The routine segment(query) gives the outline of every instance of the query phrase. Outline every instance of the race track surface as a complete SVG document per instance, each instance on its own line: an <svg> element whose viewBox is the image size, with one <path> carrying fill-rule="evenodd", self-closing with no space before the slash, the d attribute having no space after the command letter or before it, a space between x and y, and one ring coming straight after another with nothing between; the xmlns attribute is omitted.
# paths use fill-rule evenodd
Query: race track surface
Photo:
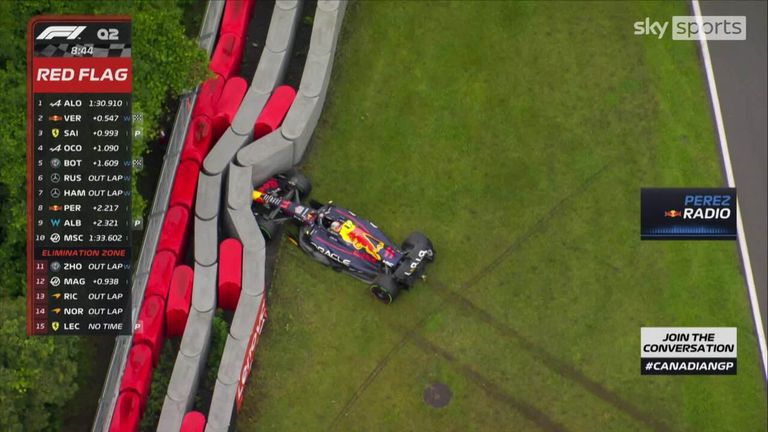
<svg viewBox="0 0 768 432"><path fill-rule="evenodd" d="M768 40L766 25L768 10L766 1L701 1L702 15L747 16L747 41L708 41L709 48L735 180L753 274L762 316L764 329L768 333L767 319L768 275L768 236L766 224L768 217L768 178L766 174L767 149L768 145L767 125L768 87L767 89Z"/></svg>

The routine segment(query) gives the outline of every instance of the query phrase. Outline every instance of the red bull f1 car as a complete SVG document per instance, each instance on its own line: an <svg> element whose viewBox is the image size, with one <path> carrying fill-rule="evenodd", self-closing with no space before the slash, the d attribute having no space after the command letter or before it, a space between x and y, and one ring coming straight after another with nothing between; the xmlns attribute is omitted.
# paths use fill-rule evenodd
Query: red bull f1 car
<svg viewBox="0 0 768 432"><path fill-rule="evenodd" d="M288 233L289 239L316 260L338 271L344 272L369 284L372 295L388 305L397 297L402 289L408 289L419 279L424 278L425 266L434 260L435 255L431 241L423 234L414 232L398 247L374 224L350 211L332 203L322 204L314 200L304 203L311 191L311 182L304 176L296 172L276 175L253 191L252 211L263 233L268 240L274 237L280 226L286 222L291 222L299 228L297 233Z"/></svg>

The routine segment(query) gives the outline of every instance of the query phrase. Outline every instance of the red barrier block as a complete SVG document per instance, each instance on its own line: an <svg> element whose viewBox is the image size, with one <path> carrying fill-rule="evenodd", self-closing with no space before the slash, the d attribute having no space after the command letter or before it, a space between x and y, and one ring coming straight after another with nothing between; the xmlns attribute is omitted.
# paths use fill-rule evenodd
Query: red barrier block
<svg viewBox="0 0 768 432"><path fill-rule="evenodd" d="M196 411L191 411L185 414L180 430L180 432L203 432L206 424L206 419L204 415L200 412Z"/></svg>
<svg viewBox="0 0 768 432"><path fill-rule="evenodd" d="M158 363L160 353L163 347L164 339L165 316L164 312L165 308L165 301L161 298L157 296L152 296L145 299L140 310L133 338L133 345L145 344L151 348L152 352L153 365L156 367Z"/></svg>
<svg viewBox="0 0 768 432"><path fill-rule="evenodd" d="M230 122L226 115L222 114L218 114L213 117L211 121L212 125L212 140L213 146L218 141L230 125Z"/></svg>
<svg viewBox="0 0 768 432"><path fill-rule="evenodd" d="M169 201L169 206L182 206L191 211L193 207L196 194L196 190L200 169L200 165L197 160L189 159L180 163L175 176L174 182Z"/></svg>
<svg viewBox="0 0 768 432"><path fill-rule="evenodd" d="M258 139L270 133L279 127L284 119L294 100L297 92L290 86L285 85L276 88L257 119L254 125L254 139Z"/></svg>
<svg viewBox="0 0 768 432"><path fill-rule="evenodd" d="M151 385L153 368L152 363L152 350L147 344L139 344L132 347L129 352L125 369L122 379L120 388L120 392L132 391L138 394L141 404L141 412L143 413L145 409Z"/></svg>
<svg viewBox="0 0 768 432"><path fill-rule="evenodd" d="M161 251L156 254L153 260L148 279L144 297L146 299L152 296L157 296L163 299L167 298L173 271L178 262L177 255L170 251Z"/></svg>
<svg viewBox="0 0 768 432"><path fill-rule="evenodd" d="M181 258L185 252L188 240L191 223L190 218L190 211L180 205L176 205L167 210L161 231L157 249L158 251L169 251Z"/></svg>
<svg viewBox="0 0 768 432"><path fill-rule="evenodd" d="M244 39L245 37L249 22L250 22L255 0L228 0L225 7L221 23L220 34L224 34L230 32Z"/></svg>
<svg viewBox="0 0 768 432"><path fill-rule="evenodd" d="M166 329L167 337L173 337L182 336L189 316L192 294L194 273L192 268L186 265L180 265L174 270L166 308Z"/></svg>
<svg viewBox="0 0 768 432"><path fill-rule="evenodd" d="M217 115L224 114L230 123L231 123L248 89L248 83L244 78L237 76L227 80L218 103L216 104L215 111Z"/></svg>
<svg viewBox="0 0 768 432"><path fill-rule="evenodd" d="M214 72L221 75L227 79L238 74L240 70L240 65L242 60L244 44L244 38L232 33L226 33L221 35L211 59L209 67Z"/></svg>
<svg viewBox="0 0 768 432"><path fill-rule="evenodd" d="M219 250L218 297L218 304L222 309L232 311L236 309L239 299L242 286L242 258L243 248L241 243L237 239L229 238L220 243Z"/></svg>
<svg viewBox="0 0 768 432"><path fill-rule="evenodd" d="M111 432L138 432L139 426L142 414L141 402L139 397L133 390L119 393L117 400L109 430Z"/></svg>
<svg viewBox="0 0 768 432"><path fill-rule="evenodd" d="M192 119L201 115L213 116L215 114L214 109L221 95L223 89L227 79L218 74L217 77L206 80L201 86L196 99L195 105L192 112Z"/></svg>
<svg viewBox="0 0 768 432"><path fill-rule="evenodd" d="M181 161L188 160L194 160L201 164L213 144L213 131L211 118L202 115L194 118L191 123L182 149L181 157Z"/></svg>

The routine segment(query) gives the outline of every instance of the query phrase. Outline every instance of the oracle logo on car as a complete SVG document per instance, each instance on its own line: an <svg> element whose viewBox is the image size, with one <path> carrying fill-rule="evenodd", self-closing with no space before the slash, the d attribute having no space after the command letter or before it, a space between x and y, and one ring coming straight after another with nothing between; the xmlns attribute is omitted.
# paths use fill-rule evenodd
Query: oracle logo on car
<svg viewBox="0 0 768 432"><path fill-rule="evenodd" d="M428 256L432 256L433 253L431 249L426 249L424 250L420 250L417 257L410 263L409 270L403 274L409 276L416 270L424 258Z"/></svg>
<svg viewBox="0 0 768 432"><path fill-rule="evenodd" d="M254 357L255 349L267 317L265 298L265 295L262 299L256 319L254 324L254 328L251 334L247 348L245 357L236 390L236 409L238 413L243 402L244 390L248 377L250 373Z"/></svg>

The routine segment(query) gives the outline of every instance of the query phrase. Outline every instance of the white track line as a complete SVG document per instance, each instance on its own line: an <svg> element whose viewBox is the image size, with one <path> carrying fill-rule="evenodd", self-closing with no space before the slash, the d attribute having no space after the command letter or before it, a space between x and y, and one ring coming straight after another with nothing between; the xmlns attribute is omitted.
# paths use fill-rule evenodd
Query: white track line
<svg viewBox="0 0 768 432"><path fill-rule="evenodd" d="M768 351L762 318L755 285L740 209L737 195L737 224L738 240L752 311L763 366L764 378L768 381ZM736 188L731 162L716 84L706 37L702 34L699 42L708 82L709 90L718 132L720 146L724 162L728 187ZM699 1L691 0L692 5L698 27L703 29L703 21Z"/></svg>

